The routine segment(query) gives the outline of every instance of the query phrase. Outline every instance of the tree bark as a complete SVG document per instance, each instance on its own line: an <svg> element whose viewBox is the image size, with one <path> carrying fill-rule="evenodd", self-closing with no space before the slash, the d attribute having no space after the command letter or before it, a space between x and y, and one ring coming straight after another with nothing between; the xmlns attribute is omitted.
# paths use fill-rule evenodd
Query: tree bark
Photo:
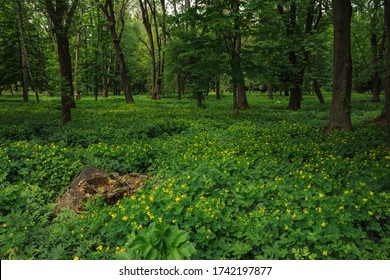
<svg viewBox="0 0 390 280"><path fill-rule="evenodd" d="M371 23L370 25L371 29L371 48L372 56L371 60L372 68L372 102L380 102L380 81L379 64L378 41L376 27L377 27L378 19L379 2L380 1L377 0L373 1L374 8L373 6L373 12L370 19Z"/></svg>
<svg viewBox="0 0 390 280"><path fill-rule="evenodd" d="M328 131L339 130L352 131L351 112L351 99L352 77L352 69L351 46L350 38L352 9L350 0L332 0L333 12L334 37L333 54L333 66L334 70L333 79L332 100L329 121L327 129Z"/></svg>
<svg viewBox="0 0 390 280"><path fill-rule="evenodd" d="M236 94L233 94L234 101L233 104L235 115L238 115L238 110L245 110L250 108L247 100L246 95L244 77L241 64L241 57L242 39L240 22L238 16L234 16L234 28L231 50L231 58L232 78L234 86L236 90ZM233 0L232 5L232 9L235 15L238 15L240 12L240 0Z"/></svg>
<svg viewBox="0 0 390 280"><path fill-rule="evenodd" d="M28 68L28 63L26 47L24 39L23 20L22 5L20 1L16 1L15 4L17 19L17 23L19 39L20 53L21 60L22 74L22 84L23 100L24 102L28 102Z"/></svg>
<svg viewBox="0 0 390 280"><path fill-rule="evenodd" d="M273 84L270 82L267 83L267 87L268 99L274 100L273 99Z"/></svg>
<svg viewBox="0 0 390 280"><path fill-rule="evenodd" d="M114 46L116 57L119 65L119 69L122 82L124 88L125 98L127 103L132 103L134 102L132 94L131 87L127 67L120 43L122 33L124 26L121 27L121 33L117 34L116 26L117 22L115 17L114 4L113 0L106 0L104 5L100 3L100 7L107 19L111 36ZM124 16L122 13L120 16L121 22ZM124 12L123 8L121 12ZM124 23L122 22L122 26Z"/></svg>
<svg viewBox="0 0 390 280"><path fill-rule="evenodd" d="M387 59L386 63L387 67L387 73L389 73L390 73L390 0L386 0L384 1L385 13L385 25L387 36L386 35L387 41ZM388 132L387 142L389 146L390 144L390 76L389 74L386 76L385 85L385 104L384 111L385 113Z"/></svg>
<svg viewBox="0 0 390 280"><path fill-rule="evenodd" d="M321 89L319 83L317 79L315 79L313 83L314 85L314 89L315 93L317 96L319 100L320 104L325 104L325 101L323 96L321 92Z"/></svg>
<svg viewBox="0 0 390 280"><path fill-rule="evenodd" d="M55 34L60 67L60 74L62 78L61 87L61 115L62 123L65 124L71 121L71 109L76 107L73 95L73 87L71 55L70 54L68 34L71 22L78 4L78 0L73 1L70 6L68 0L58 0L54 3L50 0L45 0L45 6L53 26L53 30Z"/></svg>

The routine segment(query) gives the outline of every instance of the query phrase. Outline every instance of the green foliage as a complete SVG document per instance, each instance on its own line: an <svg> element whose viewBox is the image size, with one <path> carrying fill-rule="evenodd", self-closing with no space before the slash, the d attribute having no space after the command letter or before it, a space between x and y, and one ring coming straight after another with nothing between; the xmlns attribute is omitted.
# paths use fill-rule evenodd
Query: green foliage
<svg viewBox="0 0 390 280"><path fill-rule="evenodd" d="M228 259L389 259L389 183L390 151L384 144L386 135L385 127L366 124L381 111L382 105L367 103L367 95L354 95L352 116L355 128L353 133L336 132L328 135L323 130L327 122L328 108L319 106L314 96L305 96L305 110L298 112L283 111L289 98L277 95L272 102L265 95L249 94L252 109L241 113L239 119L234 119L229 111L231 104L226 98L218 102L209 97L207 109L200 109L188 99L178 100L169 99L153 102L147 97L139 96L136 103L131 105L124 104L121 97L95 101L91 98L81 98L72 123L64 127L55 121L57 98L43 98L40 105L15 102L16 97L1 97L0 118L8 121L0 125L0 248L1 258L28 259L75 259L155 258ZM151 179L145 187L130 197L125 197L113 206L108 206L99 198L91 200L85 205L86 213L76 215L67 209L55 216L54 210L57 197L62 194L80 169L88 165L95 165L111 172L145 172Z"/></svg>
<svg viewBox="0 0 390 280"><path fill-rule="evenodd" d="M195 253L195 249L189 240L188 233L181 230L176 226L169 225L161 221L152 223L147 229L139 229L131 234L128 241L125 245L125 252L119 254L119 259L135 259L158 260L177 260L188 259Z"/></svg>

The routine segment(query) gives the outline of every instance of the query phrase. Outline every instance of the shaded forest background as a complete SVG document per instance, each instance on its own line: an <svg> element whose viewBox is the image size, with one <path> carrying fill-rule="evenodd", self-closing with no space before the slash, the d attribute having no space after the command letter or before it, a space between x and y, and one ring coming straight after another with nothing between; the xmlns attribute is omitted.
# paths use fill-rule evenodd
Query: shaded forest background
<svg viewBox="0 0 390 280"><path fill-rule="evenodd" d="M32 89L38 102L40 94L61 95L62 122L66 123L71 120L71 109L75 107L75 98L90 94L106 98L111 94L124 94L127 103L134 102L133 95L148 93L155 100L175 95L180 99L184 96L192 96L202 105L207 94L214 90L217 100L226 92L233 92L233 107L235 114L250 107L246 97L248 91L266 91L271 100L276 91L291 97L287 109L300 110L304 94L316 93L320 102L324 103L323 92L339 91L336 95L346 94L346 100L337 105L337 98L333 98L329 129L353 130L350 121L338 121L337 106L346 107L338 111L350 111L350 92L369 93L368 101L380 102L387 76L388 38L385 26L384 1L338 1L316 0L307 1L175 0L109 0L83 1L73 0L41 1L14 0L1 2L0 69L0 92L22 92L24 102L29 100L28 91ZM334 72L338 62L342 64L338 71L346 65L349 73L340 74ZM349 80L345 89L339 89L338 78ZM337 27L345 30L337 46ZM338 58L332 54L340 54L339 46L345 46L345 51ZM349 61L339 62L348 55ZM338 19L345 19L344 26ZM386 109L380 118L384 120Z"/></svg>

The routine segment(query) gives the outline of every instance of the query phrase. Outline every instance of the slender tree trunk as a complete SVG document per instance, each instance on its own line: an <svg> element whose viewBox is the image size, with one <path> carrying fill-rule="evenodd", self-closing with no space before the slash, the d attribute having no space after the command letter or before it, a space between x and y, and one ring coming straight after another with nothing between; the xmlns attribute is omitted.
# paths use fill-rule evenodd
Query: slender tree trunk
<svg viewBox="0 0 390 280"><path fill-rule="evenodd" d="M387 62L386 60L387 73L390 73L390 0L386 0L384 1L385 13L385 26L387 34L386 39L387 37ZM385 82L385 107L384 109L386 118L388 133L388 137L387 142L389 146L390 144L390 74L387 74Z"/></svg>
<svg viewBox="0 0 390 280"><path fill-rule="evenodd" d="M273 99L273 84L270 82L267 83L267 87L268 99L274 100Z"/></svg>
<svg viewBox="0 0 390 280"><path fill-rule="evenodd" d="M19 36L20 54L21 59L22 75L22 82L23 100L24 102L28 102L28 69L28 63L26 47L24 39L23 20L22 5L21 1L16 1L15 4L17 19L18 32Z"/></svg>
<svg viewBox="0 0 390 280"><path fill-rule="evenodd" d="M216 98L217 100L221 100L221 93L220 80L218 79L215 83L215 88Z"/></svg>
<svg viewBox="0 0 390 280"><path fill-rule="evenodd" d="M73 84L74 88L74 96L77 100L78 99L80 98L80 94L78 88L78 78L79 62L80 44L81 37L81 33L82 32L78 31L76 37L76 43L74 61L74 80Z"/></svg>
<svg viewBox="0 0 390 280"><path fill-rule="evenodd" d="M131 89L130 79L129 79L127 67L122 49L120 44L121 38L121 34L118 35L116 29L116 21L114 8L114 4L113 0L106 0L104 5L101 4L100 6L107 19L111 36L114 46L116 57L119 65L119 69L122 82L124 88L125 98L127 103L132 103L134 102ZM124 15L121 15L123 21Z"/></svg>
<svg viewBox="0 0 390 280"><path fill-rule="evenodd" d="M321 92L321 89L319 83L317 79L316 79L313 81L315 94L316 94L319 100L320 104L325 104L325 101L323 96Z"/></svg>
<svg viewBox="0 0 390 280"><path fill-rule="evenodd" d="M352 77L352 64L351 51L350 34L352 9L350 0L332 0L333 12L334 38L334 42L333 51L334 55L333 60L333 69L334 67L332 98L330 117L327 129L328 131L339 130L352 131L351 112L351 99Z"/></svg>
<svg viewBox="0 0 390 280"><path fill-rule="evenodd" d="M372 72L372 102L380 102L380 79L379 66L378 41L376 27L377 27L378 19L379 1L375 0L373 4L374 4L373 13L371 16L371 48L372 56L371 61L373 74Z"/></svg>

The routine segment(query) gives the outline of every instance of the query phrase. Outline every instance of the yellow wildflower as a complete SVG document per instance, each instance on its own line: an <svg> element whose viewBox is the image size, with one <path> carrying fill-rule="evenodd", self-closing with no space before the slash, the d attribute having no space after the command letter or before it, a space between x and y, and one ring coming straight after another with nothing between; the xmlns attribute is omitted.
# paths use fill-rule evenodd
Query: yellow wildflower
<svg viewBox="0 0 390 280"><path fill-rule="evenodd" d="M96 249L98 251L102 251L103 247L103 245L99 245Z"/></svg>
<svg viewBox="0 0 390 280"><path fill-rule="evenodd" d="M326 227L327 224L324 222L322 222L321 227Z"/></svg>
<svg viewBox="0 0 390 280"><path fill-rule="evenodd" d="M176 220L174 219L173 218L172 223L176 223Z"/></svg>
<svg viewBox="0 0 390 280"><path fill-rule="evenodd" d="M326 251L322 251L322 255L325 256L329 255L328 254L328 252Z"/></svg>
<svg viewBox="0 0 390 280"><path fill-rule="evenodd" d="M125 221L129 218L127 216L123 216L121 219L121 220Z"/></svg>
<svg viewBox="0 0 390 280"><path fill-rule="evenodd" d="M142 229L142 224L139 224L138 229Z"/></svg>
<svg viewBox="0 0 390 280"><path fill-rule="evenodd" d="M6 223L3 223L3 226L4 228L8 226L7 225Z"/></svg>
<svg viewBox="0 0 390 280"><path fill-rule="evenodd" d="M79 258L80 257L76 256L72 259L75 260L79 260Z"/></svg>
<svg viewBox="0 0 390 280"><path fill-rule="evenodd" d="M111 214L112 219L115 219L117 215L114 213Z"/></svg>
<svg viewBox="0 0 390 280"><path fill-rule="evenodd" d="M325 195L326 194L320 193L319 196L321 198L323 198Z"/></svg>
<svg viewBox="0 0 390 280"><path fill-rule="evenodd" d="M344 206L340 206L339 209L340 210L344 210Z"/></svg>

